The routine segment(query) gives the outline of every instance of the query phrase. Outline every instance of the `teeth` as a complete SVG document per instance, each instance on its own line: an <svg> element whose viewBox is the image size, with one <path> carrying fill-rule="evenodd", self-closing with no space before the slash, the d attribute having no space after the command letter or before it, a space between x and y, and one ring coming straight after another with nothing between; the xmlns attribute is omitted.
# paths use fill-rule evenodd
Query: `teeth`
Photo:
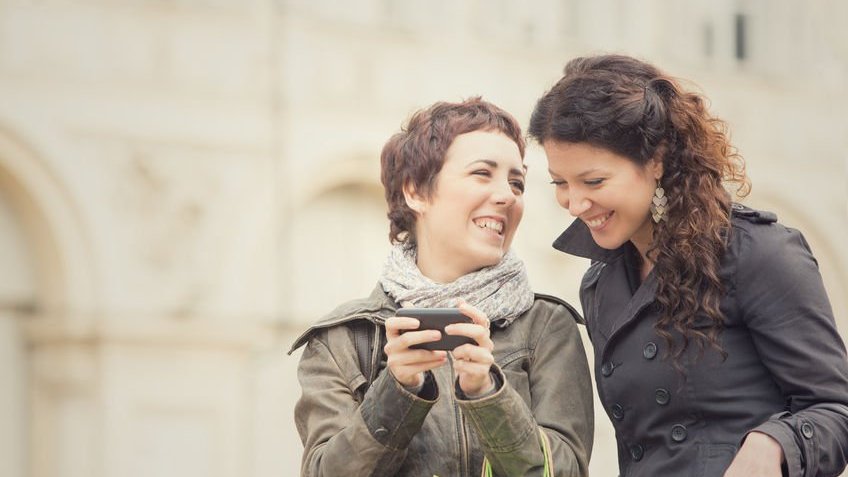
<svg viewBox="0 0 848 477"><path fill-rule="evenodd" d="M611 214L608 214L600 218L592 220L586 220L585 223L591 228L595 228L599 227L605 223L609 218Z"/></svg>
<svg viewBox="0 0 848 477"><path fill-rule="evenodd" d="M487 228L492 230L500 234L503 232L503 225L500 221L488 219L482 219L474 222L479 228Z"/></svg>

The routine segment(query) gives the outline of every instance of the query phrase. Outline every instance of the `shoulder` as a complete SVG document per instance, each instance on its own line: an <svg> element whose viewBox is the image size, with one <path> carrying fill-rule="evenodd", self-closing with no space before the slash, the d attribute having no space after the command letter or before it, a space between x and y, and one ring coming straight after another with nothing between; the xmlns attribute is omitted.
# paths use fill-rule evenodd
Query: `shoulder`
<svg viewBox="0 0 848 477"><path fill-rule="evenodd" d="M758 210L736 203L732 204L731 225L731 239L730 246L747 246L750 241L754 240L768 242L776 237L782 232L786 230L778 221L776 214L771 212Z"/></svg>
<svg viewBox="0 0 848 477"><path fill-rule="evenodd" d="M804 279L811 273L817 274L817 262L802 232L779 223L775 214L747 208L741 209L742 214L738 214L734 211L728 254L729 264L735 275L737 284L748 284L756 287L782 285L790 286L792 282Z"/></svg>
<svg viewBox="0 0 848 477"><path fill-rule="evenodd" d="M548 294L534 293L534 304L528 312L535 317L546 317L550 319L558 319L565 320L579 324L586 324L578 311L570 304L561 298Z"/></svg>
<svg viewBox="0 0 848 477"><path fill-rule="evenodd" d="M320 335L325 336L331 329L340 328L345 329L346 333L352 335L359 326L366 323L368 329L372 329L371 323L381 323L383 319L394 313L394 306L378 284L372 294L366 297L345 302L338 306L311 325L296 339L288 353L290 354L308 342L312 338Z"/></svg>
<svg viewBox="0 0 848 477"><path fill-rule="evenodd" d="M731 213L732 219L748 223L757 224L769 224L777 222L777 215L772 212L754 209L738 203L733 203L731 206Z"/></svg>
<svg viewBox="0 0 848 477"><path fill-rule="evenodd" d="M786 252L794 249L810 251L806 241L798 230L786 226L778 222L777 215L771 212L758 210L737 204L733 204L733 212L731 220L732 229L729 245L731 253L740 261L757 264L761 262L774 262L785 258Z"/></svg>
<svg viewBox="0 0 848 477"><path fill-rule="evenodd" d="M523 336L522 340L530 350L539 348L541 343L546 343L550 346L561 347L564 353L568 343L581 340L580 326L586 323L576 309L566 301L553 295L535 293L535 298L533 306L523 314L521 319L515 321L512 326L516 326L518 335Z"/></svg>

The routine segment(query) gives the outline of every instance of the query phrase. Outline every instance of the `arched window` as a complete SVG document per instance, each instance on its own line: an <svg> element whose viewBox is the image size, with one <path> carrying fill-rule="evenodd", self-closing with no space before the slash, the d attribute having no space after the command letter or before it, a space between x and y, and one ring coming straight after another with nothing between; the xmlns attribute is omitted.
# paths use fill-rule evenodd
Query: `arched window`
<svg viewBox="0 0 848 477"><path fill-rule="evenodd" d="M3 265L0 274L0 381L3 385L3 390L0 394L0 475L12 477L23 477L27 452L22 437L27 435L27 404L26 399L27 379L25 345L21 322L35 311L37 296L35 278L35 265L20 215L9 195L9 188L3 186L4 178L0 176L0 261Z"/></svg>
<svg viewBox="0 0 848 477"><path fill-rule="evenodd" d="M390 246L388 238L388 221L386 217L386 207L381 188L375 184L348 183L334 187L319 194L297 211L294 220L291 256L292 270L297 279L289 281L294 288L292 295L292 310L297 321L312 322L344 301L367 296L375 286Z"/></svg>

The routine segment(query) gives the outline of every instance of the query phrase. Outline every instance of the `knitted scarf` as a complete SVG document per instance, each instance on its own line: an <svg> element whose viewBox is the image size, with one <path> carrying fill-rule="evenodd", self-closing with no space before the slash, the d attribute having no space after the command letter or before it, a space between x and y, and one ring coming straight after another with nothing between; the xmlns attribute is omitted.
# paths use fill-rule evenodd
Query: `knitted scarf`
<svg viewBox="0 0 848 477"><path fill-rule="evenodd" d="M450 283L442 284L434 282L422 274L416 264L416 249L398 244L391 249L380 279L380 284L385 292L403 307L456 307L459 297L485 313L492 324L504 328L532 306L534 302L534 294L531 290L524 263L510 250L505 254L500 263L465 275Z"/></svg>

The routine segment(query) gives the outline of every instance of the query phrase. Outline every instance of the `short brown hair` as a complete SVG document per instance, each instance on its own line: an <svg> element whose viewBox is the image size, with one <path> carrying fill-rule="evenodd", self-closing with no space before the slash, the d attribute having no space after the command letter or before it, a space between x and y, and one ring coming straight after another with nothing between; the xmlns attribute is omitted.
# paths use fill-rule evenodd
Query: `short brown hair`
<svg viewBox="0 0 848 477"><path fill-rule="evenodd" d="M403 192L404 185L409 184L423 197L429 198L434 190L436 178L444 163L447 150L458 135L481 130L501 132L514 141L518 146L521 157L524 158L525 144L519 123L506 111L478 97L474 97L458 103L439 102L414 113L401 131L392 136L383 147L381 158L381 181L384 187L390 223L389 239L393 243L415 244L414 230L416 219L415 212L408 207Z"/></svg>

